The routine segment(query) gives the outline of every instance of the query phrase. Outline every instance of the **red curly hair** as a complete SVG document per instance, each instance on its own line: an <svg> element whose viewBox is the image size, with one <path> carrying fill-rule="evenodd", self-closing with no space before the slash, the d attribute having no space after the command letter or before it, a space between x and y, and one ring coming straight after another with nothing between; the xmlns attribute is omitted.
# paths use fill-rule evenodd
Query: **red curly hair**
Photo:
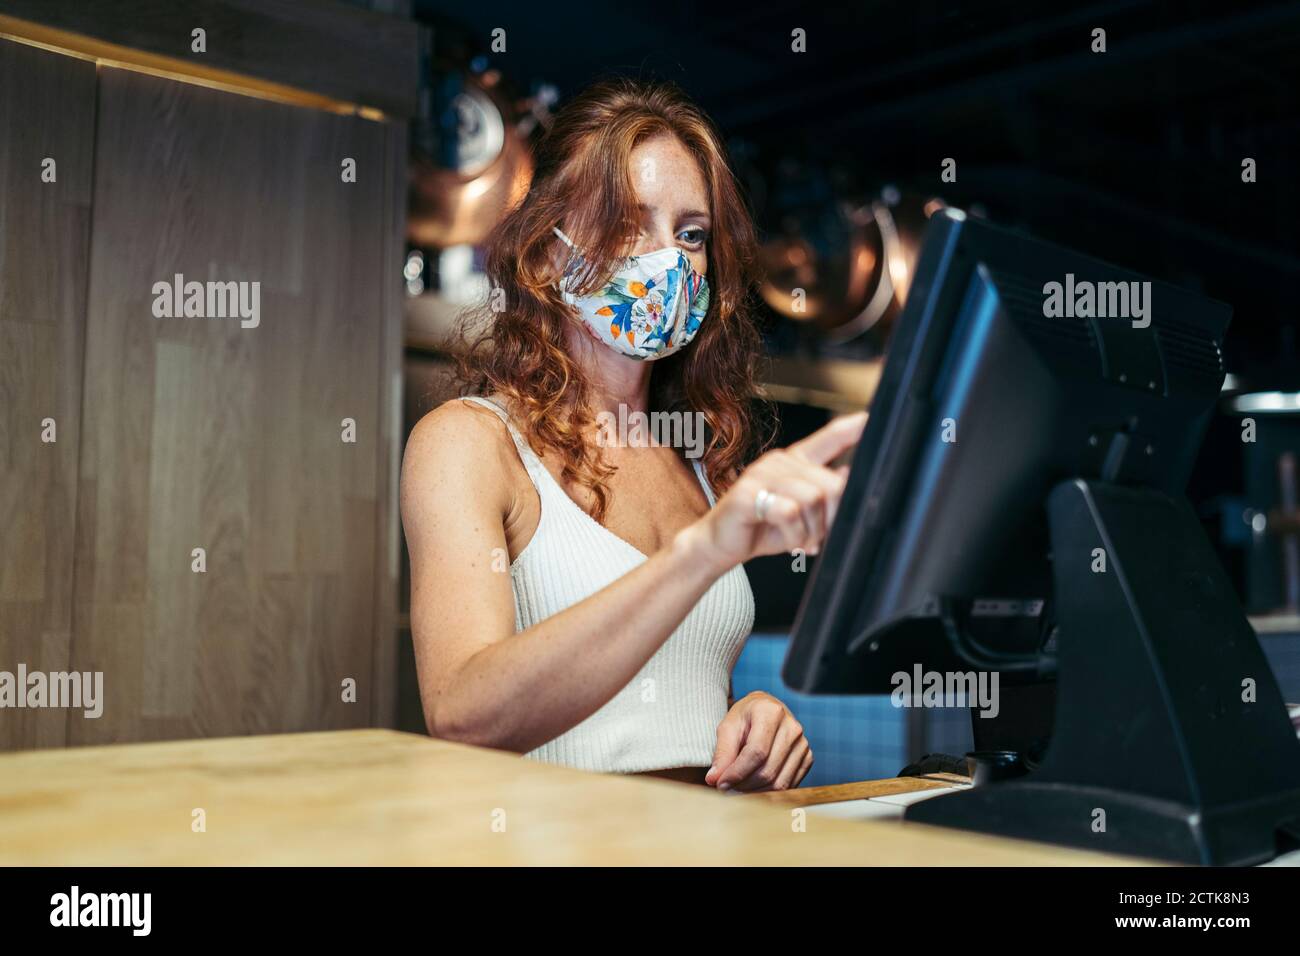
<svg viewBox="0 0 1300 956"><path fill-rule="evenodd" d="M770 406L757 398L754 376L762 345L749 311L755 243L753 222L725 157L719 134L701 110L674 86L621 79L599 82L562 108L539 145L536 171L529 193L506 216L487 240L486 271L498 302L503 292L506 308L498 314L485 307L467 316L469 323L480 322L487 329L458 360L463 394L504 394L519 411L519 423L534 450L554 448L562 459L562 477L590 489L595 519L603 522L608 502L607 481L617 469L602 461L598 445L585 437L594 420L588 408L590 382L566 350L566 325L575 321L556 288L562 266L554 253L552 228L562 223L590 266L578 287L582 293L596 288L628 253L629 224L639 220L630 157L635 146L661 132L675 135L698 162L708 190L712 227L707 248L711 304L691 345L653 363L649 411L701 413L705 426L704 469L711 485L721 495L752 456L772 441L773 427L758 437L757 418L770 418Z"/></svg>

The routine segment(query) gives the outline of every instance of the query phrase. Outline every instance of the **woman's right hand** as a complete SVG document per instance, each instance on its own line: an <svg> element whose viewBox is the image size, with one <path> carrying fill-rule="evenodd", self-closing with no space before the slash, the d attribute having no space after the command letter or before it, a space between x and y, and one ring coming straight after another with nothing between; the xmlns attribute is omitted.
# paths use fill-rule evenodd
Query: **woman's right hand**
<svg viewBox="0 0 1300 956"><path fill-rule="evenodd" d="M722 570L760 556L800 550L816 555L835 517L847 480L847 466L835 469L826 466L859 440L868 417L866 411L836 419L787 448L768 451L748 466L709 512L682 532L708 552ZM763 515L756 503L764 490L770 495Z"/></svg>

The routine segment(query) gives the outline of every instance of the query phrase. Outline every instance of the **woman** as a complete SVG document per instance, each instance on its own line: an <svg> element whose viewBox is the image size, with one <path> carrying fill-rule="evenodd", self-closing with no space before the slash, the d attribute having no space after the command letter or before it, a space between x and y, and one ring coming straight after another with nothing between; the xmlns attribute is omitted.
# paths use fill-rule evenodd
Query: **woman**
<svg viewBox="0 0 1300 956"><path fill-rule="evenodd" d="M866 414L838 420L789 449L768 452L745 468L746 454L756 444L749 406L759 339L745 310L754 233L714 129L698 109L672 88L617 81L595 86L564 108L541 145L532 190L493 233L488 245L490 329L462 363L475 396L448 402L423 418L412 432L404 459L401 502L412 573L411 618L422 701L429 734L595 771L660 775L740 791L791 788L806 775L814 758L800 726L784 704L762 692L731 702L729 675L753 621L753 599L740 563L756 556L820 547L844 487L845 473L825 465L859 439ZM654 412L676 413L676 422L703 423L702 459L662 441L626 440L610 424Z"/></svg>

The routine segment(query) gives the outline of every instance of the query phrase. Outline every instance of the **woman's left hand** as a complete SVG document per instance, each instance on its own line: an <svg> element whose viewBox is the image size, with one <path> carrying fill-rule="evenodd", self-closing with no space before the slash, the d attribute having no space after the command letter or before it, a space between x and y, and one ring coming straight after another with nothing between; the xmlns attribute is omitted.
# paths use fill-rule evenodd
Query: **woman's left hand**
<svg viewBox="0 0 1300 956"><path fill-rule="evenodd" d="M735 703L718 727L713 765L706 775L705 782L723 791L756 792L768 790L786 790L797 786L813 765L812 752L801 725L781 701L761 691L755 691Z"/></svg>

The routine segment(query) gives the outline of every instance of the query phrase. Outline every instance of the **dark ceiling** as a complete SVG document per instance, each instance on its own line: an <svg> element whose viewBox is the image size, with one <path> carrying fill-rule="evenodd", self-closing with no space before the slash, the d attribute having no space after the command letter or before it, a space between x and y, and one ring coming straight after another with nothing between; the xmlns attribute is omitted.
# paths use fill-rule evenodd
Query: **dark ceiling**
<svg viewBox="0 0 1300 956"><path fill-rule="evenodd" d="M769 163L787 157L852 172L856 180L878 188L885 181L937 193L958 204L982 203L993 218L1132 268L1202 289L1237 310L1227 352L1234 371L1269 375L1300 362L1296 356L1296 289L1300 287L1300 162L1300 3L863 3L849 11L809 10L785 1L702 5L673 0L650 4L467 4L462 0L415 0L416 16L434 25L441 43L486 54L493 28L506 29L507 53L487 56L521 91L546 81L567 95L612 72L677 81L709 111L732 143ZM947 156L958 160L958 183L940 184L940 161ZM1099 26L1107 32L1107 53L1090 52L1091 32ZM1241 160L1257 160L1258 183L1241 182ZM791 30L806 29L807 53L791 53Z"/></svg>

